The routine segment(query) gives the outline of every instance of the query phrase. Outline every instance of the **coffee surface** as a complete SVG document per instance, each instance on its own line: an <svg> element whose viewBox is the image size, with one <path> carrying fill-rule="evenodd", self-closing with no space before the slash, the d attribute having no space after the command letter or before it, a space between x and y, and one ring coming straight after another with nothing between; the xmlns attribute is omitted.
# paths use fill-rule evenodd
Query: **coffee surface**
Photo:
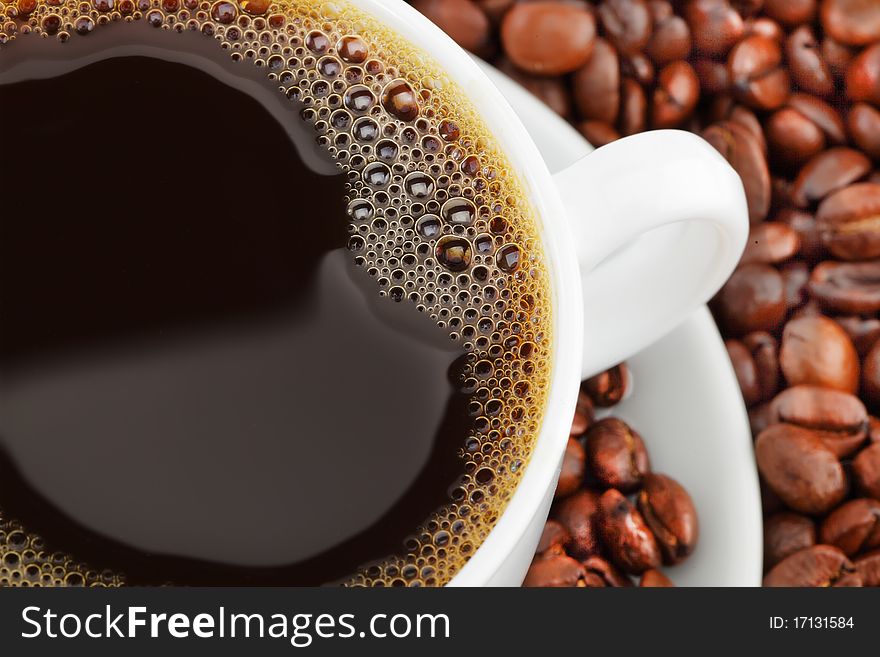
<svg viewBox="0 0 880 657"><path fill-rule="evenodd" d="M187 65L132 57L108 59L67 74L3 87L3 111L22 118L6 145L21 156L2 175L16 194L1 227L0 427L8 468L65 515L101 535L144 552L252 567L278 566L312 559L307 568L260 573L252 568L234 574L246 581L274 578L320 583L352 572L364 554L382 554L442 502L446 486L456 473L455 447L468 435L459 403L442 435L438 435L452 391L446 371L460 351L434 322L374 293L368 276L347 257L343 175L325 176L308 169L275 119L250 97ZM119 149L117 133L102 129L105 116L202 116L199 129L233 145L233 158L218 157L216 148L189 142L133 138ZM96 540L78 547L77 554L93 562L114 563L132 579L202 581L214 571L207 564L148 559ZM57 203L34 203L45 181L33 175L73 125L90 135L87 147L56 164L51 192ZM44 537L70 544L70 535L49 512L22 513ZM0 485L11 513L29 502L9 470ZM78 171L110 174L91 201ZM133 186L116 183L109 165L147 183ZM261 172L253 187L237 188L242 168ZM444 456L429 461L435 442L456 437L452 444L435 446ZM350 539L352 544L321 558L322 553ZM393 512L401 497L411 508ZM213 577L232 576L221 568Z"/></svg>
<svg viewBox="0 0 880 657"><path fill-rule="evenodd" d="M4 44L0 77L0 119L17 127L5 137L0 177L9 194L0 217L0 539L6 565L0 583L291 584L439 584L449 578L490 530L518 479L540 421L550 329L540 250L527 208L483 134L470 134L467 111L457 117L445 98L411 82L406 58L387 49L388 34L365 26L355 35L345 14L319 22L307 1L262 18L228 2L186 6L132 9L126 26L122 6L61 14L40 4L20 20L53 37L53 16L74 28L69 44L22 34Z"/></svg>

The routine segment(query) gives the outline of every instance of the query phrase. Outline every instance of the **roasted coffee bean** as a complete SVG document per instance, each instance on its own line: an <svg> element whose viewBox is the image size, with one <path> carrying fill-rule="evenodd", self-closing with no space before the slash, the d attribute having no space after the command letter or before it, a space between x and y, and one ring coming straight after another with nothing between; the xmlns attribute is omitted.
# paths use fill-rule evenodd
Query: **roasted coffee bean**
<svg viewBox="0 0 880 657"><path fill-rule="evenodd" d="M772 515L764 521L764 566L766 571L788 556L803 549L808 548L816 544L817 533L814 521L806 516L788 512L783 512Z"/></svg>
<svg viewBox="0 0 880 657"><path fill-rule="evenodd" d="M691 65L685 61L677 61L666 65L659 73L656 87L652 99L651 121L654 128L666 128L678 126L690 116L696 106L699 96L699 81Z"/></svg>
<svg viewBox="0 0 880 657"><path fill-rule="evenodd" d="M733 91L740 100L757 109L764 110L772 110L780 107L785 103L790 91L790 80L788 71L782 66L782 52L779 42L762 36L751 36L742 40L731 50L728 60L728 66Z"/></svg>
<svg viewBox="0 0 880 657"><path fill-rule="evenodd" d="M869 498L858 498L845 503L830 513L822 523L820 531L820 539L822 543L836 546L850 557L860 552L875 548L880 547L880 501Z"/></svg>
<svg viewBox="0 0 880 657"><path fill-rule="evenodd" d="M597 522L598 503L599 495L594 491L583 489L558 502L554 510L554 517L566 530L571 538L565 546L569 554L579 559L583 559L600 551L600 545Z"/></svg>
<svg viewBox="0 0 880 657"><path fill-rule="evenodd" d="M606 588L607 586L602 578L592 573L585 570L585 575L583 580L579 581L575 586L577 588Z"/></svg>
<svg viewBox="0 0 880 657"><path fill-rule="evenodd" d="M775 220L789 226L798 234L800 246L799 254L806 260L811 262L819 259L824 251L824 246L821 240L814 216L807 212L793 208L785 208L775 216Z"/></svg>
<svg viewBox="0 0 880 657"><path fill-rule="evenodd" d="M553 554L546 557L537 557L532 563L523 582L523 587L567 587L584 586L586 572L582 564L576 560L563 554Z"/></svg>
<svg viewBox="0 0 880 657"><path fill-rule="evenodd" d="M629 384L629 370L625 363L621 363L583 382L581 388L590 398L596 406L607 408L616 405L623 399L627 392Z"/></svg>
<svg viewBox="0 0 880 657"><path fill-rule="evenodd" d="M729 115L729 120L746 128L758 143L763 153L767 154L768 148L763 128L760 122L753 111L742 105L737 104L732 106Z"/></svg>
<svg viewBox="0 0 880 657"><path fill-rule="evenodd" d="M584 434L586 430L590 425L590 420L585 416L579 412L575 412L571 423L569 436L576 438Z"/></svg>
<svg viewBox="0 0 880 657"><path fill-rule="evenodd" d="M880 256L880 184L867 182L850 185L826 197L819 207L816 216L817 226L824 244L829 251L839 258L847 260L866 260Z"/></svg>
<svg viewBox="0 0 880 657"><path fill-rule="evenodd" d="M810 273L808 265L804 262L799 260L784 265L780 270L781 275L783 279L785 290L785 298L787 311L797 311L807 304L809 297L807 287L809 280Z"/></svg>
<svg viewBox="0 0 880 657"><path fill-rule="evenodd" d="M648 454L641 436L621 419L611 417L600 420L591 427L585 436L585 447L590 475L603 487L613 487L626 492L633 490L640 486L644 475L650 471L650 464Z"/></svg>
<svg viewBox="0 0 880 657"><path fill-rule="evenodd" d="M781 42L783 41L785 34L781 26L775 20L766 17L748 18L744 24L744 36L750 36L754 35L763 36Z"/></svg>
<svg viewBox="0 0 880 657"><path fill-rule="evenodd" d="M824 0L821 9L821 19L824 30L839 42L851 45L860 46L880 40L880 4L869 0Z"/></svg>
<svg viewBox="0 0 880 657"><path fill-rule="evenodd" d="M777 111L768 118L765 129L771 159L785 168L798 167L818 153L826 146L825 135L817 125L795 109L786 107Z"/></svg>
<svg viewBox="0 0 880 657"><path fill-rule="evenodd" d="M698 540L699 528L697 513L690 495L679 483L670 477L661 474L649 473L644 476L642 490L638 497L638 508L648 526L653 533L662 554L664 563L672 565L681 561L691 554Z"/></svg>
<svg viewBox="0 0 880 657"><path fill-rule="evenodd" d="M628 576L623 573L611 563L605 559L596 555L585 558L582 563L587 573L593 576L600 581L604 587L632 587L632 582Z"/></svg>
<svg viewBox="0 0 880 657"><path fill-rule="evenodd" d="M740 104L735 103L734 99L729 96L719 96L712 106L712 114L716 121L728 120L746 129L756 141L764 154L767 154L767 146L762 125L752 110Z"/></svg>
<svg viewBox="0 0 880 657"><path fill-rule="evenodd" d="M880 319L875 317L867 318L852 315L834 318L847 333L855 346L857 353L861 356L865 356L880 338ZM862 369L864 374L865 368Z"/></svg>
<svg viewBox="0 0 880 657"><path fill-rule="evenodd" d="M609 124L601 121L582 121L577 126L578 130L589 143L597 148L612 142L620 138L620 134Z"/></svg>
<svg viewBox="0 0 880 657"><path fill-rule="evenodd" d="M826 34L825 35L820 45L820 50L824 59L828 65L835 77L839 79L844 77L847 67L855 55L854 50L848 46L841 44Z"/></svg>
<svg viewBox="0 0 880 657"><path fill-rule="evenodd" d="M875 550L859 557L854 561L854 565L863 582L863 585L867 587L880 587L880 550Z"/></svg>
<svg viewBox="0 0 880 657"><path fill-rule="evenodd" d="M586 392L582 390L579 390L576 405L576 415L580 415L586 418L587 427L584 427L584 432L592 424L595 419L594 404L592 400Z"/></svg>
<svg viewBox="0 0 880 657"><path fill-rule="evenodd" d="M617 118L620 106L620 79L618 55L613 46L605 39L597 38L592 53L586 63L572 75L572 85L575 105L582 118L613 124Z"/></svg>
<svg viewBox="0 0 880 657"><path fill-rule="evenodd" d="M791 509L808 514L822 514L833 508L846 496L847 482L845 473L835 454L825 444L817 433L797 426L786 424L774 424L759 434L755 444L756 454L759 471L768 485Z"/></svg>
<svg viewBox="0 0 880 657"><path fill-rule="evenodd" d="M816 545L790 555L775 566L764 578L764 586L773 587L850 587L862 585L862 580L851 561L836 547L824 545Z"/></svg>
<svg viewBox="0 0 880 657"><path fill-rule="evenodd" d="M584 579L582 583L580 581L577 585L578 588L607 588L608 586L602 578L594 573L587 571Z"/></svg>
<svg viewBox="0 0 880 657"><path fill-rule="evenodd" d="M864 494L875 499L880 499L880 443L874 442L862 450L853 460L852 471L856 488Z"/></svg>
<svg viewBox="0 0 880 657"><path fill-rule="evenodd" d="M875 406L880 407L880 340L876 340L873 347L868 352L865 357L862 375L862 389L865 396Z"/></svg>
<svg viewBox="0 0 880 657"><path fill-rule="evenodd" d="M746 335L743 339L743 344L749 351L755 364L758 386L760 393L760 401L769 400L778 392L780 368L778 344L775 338L767 332L758 331Z"/></svg>
<svg viewBox="0 0 880 657"><path fill-rule="evenodd" d="M810 384L831 388L853 394L857 392L859 383L859 357L849 337L839 324L828 318L821 316L794 319L788 322L784 328L780 353L781 369L789 385Z"/></svg>
<svg viewBox="0 0 880 657"><path fill-rule="evenodd" d="M790 312L790 319L804 317L822 315L822 310L818 303L809 297L808 285L810 273L806 263L797 260L782 267L781 272L786 288L786 303Z"/></svg>
<svg viewBox="0 0 880 657"><path fill-rule="evenodd" d="M848 63L845 74L845 85L848 98L853 101L864 101L880 106L880 42L865 49Z"/></svg>
<svg viewBox="0 0 880 657"><path fill-rule="evenodd" d="M811 21L815 15L817 7L817 0L765 0L762 11L772 18L788 26L794 26Z"/></svg>
<svg viewBox="0 0 880 657"><path fill-rule="evenodd" d="M817 125L823 132L829 144L836 145L845 144L847 140L845 126L840 115L833 107L823 100L812 95L800 93L792 93L787 102L787 106L797 111Z"/></svg>
<svg viewBox="0 0 880 657"><path fill-rule="evenodd" d="M565 118L571 117L572 105L567 88L560 78L532 75L526 73L521 70L505 57L496 62L496 66L504 73L513 79L545 103L556 113Z"/></svg>
<svg viewBox="0 0 880 657"><path fill-rule="evenodd" d="M713 59L705 58L700 58L693 62L693 66L699 82L701 90L707 94L719 94L728 91L730 84L728 71L726 65Z"/></svg>
<svg viewBox="0 0 880 657"><path fill-rule="evenodd" d="M569 438L564 455L555 495L559 498L568 496L578 490L582 484L585 470L585 454L584 449L580 442L573 438Z"/></svg>
<svg viewBox="0 0 880 657"><path fill-rule="evenodd" d="M759 263L768 264L777 264L788 260L797 254L800 247L800 240L796 231L785 223L777 222L764 222L750 226L749 238L739 264Z"/></svg>
<svg viewBox="0 0 880 657"><path fill-rule="evenodd" d="M648 4L655 30L662 22L675 15L672 3L668 0L649 0Z"/></svg>
<svg viewBox="0 0 880 657"><path fill-rule="evenodd" d="M765 332L755 332L748 335L742 340L729 340L725 342L746 404L750 406L768 400L773 397L778 389L779 368L777 344L773 336Z"/></svg>
<svg viewBox="0 0 880 657"><path fill-rule="evenodd" d="M762 8L765 0L730 0L731 4L744 19L748 19L758 13Z"/></svg>
<svg viewBox="0 0 880 657"><path fill-rule="evenodd" d="M868 414L863 403L855 395L815 385L799 384L785 389L775 397L770 405L771 418L776 422L783 422L811 430L822 438L825 432L843 435L859 435L863 438L867 436ZM813 316L805 319L815 319Z"/></svg>
<svg viewBox="0 0 880 657"><path fill-rule="evenodd" d="M692 45L690 29L684 19L671 13L671 7L667 13L668 2L651 2L654 25L654 30L645 48L645 52L657 66L662 66L673 61L685 59L690 53Z"/></svg>
<svg viewBox="0 0 880 657"><path fill-rule="evenodd" d="M781 498L770 488L763 478L759 478L759 487L761 499L762 509L764 516L768 516L786 509L785 505ZM756 429L753 423L752 434L757 435L762 429ZM756 407L758 409L765 407Z"/></svg>
<svg viewBox="0 0 880 657"><path fill-rule="evenodd" d="M745 403L749 407L763 400L758 381L757 368L750 352L740 340L730 339L724 342L730 359Z"/></svg>
<svg viewBox="0 0 880 657"><path fill-rule="evenodd" d="M827 150L817 155L804 165L794 182L792 189L792 200L796 206L804 208L838 190L855 182L869 173L871 169L871 161L858 151L844 147L835 147Z"/></svg>
<svg viewBox="0 0 880 657"><path fill-rule="evenodd" d="M507 55L518 67L531 74L556 75L572 72L585 64L593 48L596 31L595 19L590 11L583 5L561 1L538 0L533 2L517 3L504 16L501 26L501 41Z"/></svg>
<svg viewBox="0 0 880 657"><path fill-rule="evenodd" d="M566 529L557 521L551 519L546 521L543 531L536 549L536 553L546 556L550 554L564 554L565 545L571 540L571 537Z"/></svg>
<svg viewBox="0 0 880 657"><path fill-rule="evenodd" d="M590 425L591 421L589 417L578 411L575 411L570 429L570 436L577 437L583 435Z"/></svg>
<svg viewBox="0 0 880 657"><path fill-rule="evenodd" d="M628 53L641 51L648 42L652 33L652 17L646 0L602 0L597 9L597 13L605 34L621 52Z"/></svg>
<svg viewBox="0 0 880 657"><path fill-rule="evenodd" d="M639 586L645 588L653 587L658 588L666 588L675 586L673 582L664 574L658 570L648 570L643 573L639 582Z"/></svg>
<svg viewBox="0 0 880 657"><path fill-rule="evenodd" d="M880 110L866 103L857 103L851 108L847 118L848 129L855 145L868 155L875 160L880 160Z"/></svg>
<svg viewBox="0 0 880 657"><path fill-rule="evenodd" d="M841 263L830 261L821 263L812 270L809 286L810 294L826 309L841 313L868 314L880 311L880 261L875 261L856 263Z"/></svg>
<svg viewBox="0 0 880 657"><path fill-rule="evenodd" d="M742 18L726 0L693 0L684 6L684 17L690 28L695 48L700 52L712 56L724 56L730 49L743 35L744 29Z"/></svg>
<svg viewBox="0 0 880 657"><path fill-rule="evenodd" d="M629 388L629 369L625 363L620 363L588 379L581 384L581 392L585 393L593 404L602 408L609 408L620 403L626 395Z"/></svg>
<svg viewBox="0 0 880 657"><path fill-rule="evenodd" d="M765 219L769 210L771 195L770 178L765 155L762 151L760 145L746 128L733 121L722 121L712 125L703 131L702 135L734 168L742 180L746 195L750 221L755 224Z"/></svg>
<svg viewBox="0 0 880 657"><path fill-rule="evenodd" d="M514 3L517 0L476 0L477 4L490 20L493 26L497 26L503 16Z"/></svg>
<svg viewBox="0 0 880 657"><path fill-rule="evenodd" d="M444 31L463 48L479 54L488 54L488 47L490 43L490 25L486 14L471 0L412 0L413 6Z"/></svg>
<svg viewBox="0 0 880 657"><path fill-rule="evenodd" d="M599 500L599 527L603 541L613 562L625 572L638 575L649 569L655 569L660 566L661 554L655 538L639 512L625 496L615 489L608 489Z"/></svg>
<svg viewBox="0 0 880 657"><path fill-rule="evenodd" d="M788 311L796 310L805 304L808 298L807 288L807 284L809 280L809 269L805 262L799 261L795 261L784 266L780 271L784 284L785 290L786 306Z"/></svg>
<svg viewBox="0 0 880 657"><path fill-rule="evenodd" d="M786 309L784 286L782 277L776 269L768 265L758 264L748 264L737 269L718 294L714 304L717 314L730 334L741 335L758 330L773 331L782 323Z"/></svg>
<svg viewBox="0 0 880 657"><path fill-rule="evenodd" d="M834 93L835 87L831 71L821 55L815 35L809 26L803 25L788 36L785 42L785 56L791 71L792 82L799 88L816 95L826 97Z"/></svg>
<svg viewBox="0 0 880 657"><path fill-rule="evenodd" d="M633 79L646 88L652 86L655 80L655 69L653 64L649 58L641 53L631 53L622 55L620 63L621 65L621 73L624 77L628 77Z"/></svg>
<svg viewBox="0 0 880 657"><path fill-rule="evenodd" d="M647 101L643 87L635 80L631 78L624 78L621 87L621 107L619 121L620 131L623 136L631 135L645 130L647 117Z"/></svg>
<svg viewBox="0 0 880 657"><path fill-rule="evenodd" d="M772 420L812 430L838 458L850 455L864 443L868 430L867 411L859 398L852 394L819 386L802 384L787 389L777 395L771 403L770 411Z"/></svg>

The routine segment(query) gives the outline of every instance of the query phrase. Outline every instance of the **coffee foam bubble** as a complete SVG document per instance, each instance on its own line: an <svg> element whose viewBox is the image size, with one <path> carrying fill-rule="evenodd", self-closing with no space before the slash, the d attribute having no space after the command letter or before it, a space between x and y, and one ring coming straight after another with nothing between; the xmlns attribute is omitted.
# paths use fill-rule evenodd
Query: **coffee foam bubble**
<svg viewBox="0 0 880 657"><path fill-rule="evenodd" d="M379 294L413 306L439 325L466 351L455 385L470 397L468 409L474 426L460 450L463 474L449 489L449 500L406 539L399 552L365 566L344 583L351 585L432 586L447 583L478 548L496 522L520 480L540 428L550 375L552 321L549 284L533 211L509 163L467 99L420 50L363 13L344 3L182 0L19 0L0 5L0 45L9 48L17 38L83 38L103 24L118 22L145 23L161 30L202 32L235 60L260 68L285 96L298 104L302 120L313 127L318 143L347 176L349 250L356 263L374 279ZM98 571L100 564L82 564L27 532L20 519L4 517L0 508L0 585L117 585L125 583L125 574Z"/></svg>

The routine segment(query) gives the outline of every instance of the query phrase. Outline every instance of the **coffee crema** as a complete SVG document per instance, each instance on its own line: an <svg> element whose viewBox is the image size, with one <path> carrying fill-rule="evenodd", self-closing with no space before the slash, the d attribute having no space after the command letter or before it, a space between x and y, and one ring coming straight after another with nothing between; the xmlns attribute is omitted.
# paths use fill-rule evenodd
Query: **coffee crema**
<svg viewBox="0 0 880 657"><path fill-rule="evenodd" d="M4 126L17 123L1 105L25 107L36 98L52 99L52 84L82 85L136 75L144 104L161 93L163 78L187 85L179 100L196 112L207 94L236 109L223 117L177 116L196 139L195 148L212 148L216 154L192 161L208 169L211 157L228 163L230 175L204 190L206 207L226 193L240 198L216 225L195 215L197 205L150 223L147 216L105 239L108 223L87 224L88 206L67 198L52 211L63 217L70 201L70 222L84 221L82 231L58 224L70 251L84 234L95 238L80 254L55 258L104 292L81 292L96 309L125 292L99 276L105 264L144 271L136 294L161 296L156 313L140 312L137 295L90 323L67 308L68 321L56 326L43 305L64 308L64 291L55 299L36 283L11 284L16 269L5 261L0 293L0 448L23 415L10 402L24 362L53 360L73 342L92 348L150 330L166 336L178 329L162 320L166 313L196 336L179 351L189 360L217 336L202 331L219 316L260 314L259 304L289 308L294 280L314 292L343 289L374 297L360 315L326 315L327 326L369 318L394 328L360 364L406 374L406 361L448 363L452 397L436 400L446 417L436 438L417 436L443 455L428 458L423 485L438 489L392 524L381 519L350 540L359 558L340 574L325 564L352 558L329 534L287 564L272 550L273 529L240 540L266 543L233 569L224 555L224 535L238 531L231 517L204 557L175 559L123 542L108 542L80 527L36 491L26 505L12 495L30 488L7 451L0 493L0 585L279 584L338 582L350 585L434 586L448 582L486 538L519 482L541 426L551 368L552 316L550 288L535 216L518 178L470 101L422 51L348 3L168 0L23 0L0 5L0 113ZM250 120L260 124L236 126L262 142L297 141L298 152L321 175L280 153L272 159L285 167L265 175L284 202L276 207L250 197L259 186L262 165L222 140L223 121ZM315 411L316 397L296 400L314 413L368 415L374 407L351 402L371 380L369 371L357 378L335 381L335 396ZM0 219L2 242L36 250L45 236L27 226L29 198ZM221 91L218 82L180 58L153 58L158 49L177 49L204 59L206 43L217 51L218 79L232 66L239 90ZM398 424L419 421L418 397L436 379L421 373L396 393ZM218 418L248 385L219 389L202 370L191 385L210 389ZM316 506L323 486L346 486L334 478L333 463L316 461L314 482L303 475L303 491L314 490ZM31 44L59 70L3 80L31 58ZM156 172L125 172L133 194L163 194ZM124 400L117 420L81 418L84 427L117 436L130 418ZM152 400L147 375L139 369L129 388L132 398L144 388L136 412L175 401ZM248 102L244 79L251 78L275 94L264 115ZM147 115L156 130L137 139L177 140L175 119ZM212 237L215 260L191 262L201 243L176 236L188 230ZM79 416L49 409L44 415L62 418L42 425L50 445L57 427L71 428ZM253 284L223 273L223 262L261 269ZM77 124L59 138L59 157L77 158ZM274 327L283 342L286 328L316 312L297 296L297 317ZM187 435L179 426L150 418L137 428ZM260 214L248 220L247 239L237 239L235 220L250 209ZM266 421L292 421L283 397ZM131 139L124 119L106 117L120 140ZM212 274L179 294L175 280L197 278L200 270ZM299 360L310 345L291 345L289 338L265 363L296 347ZM316 222L302 229L284 221L283 204L291 206L291 219ZM152 275L150 253L162 253L164 274ZM83 190L100 202L101 186L84 181ZM184 171L160 178L186 187ZM73 66L58 65L67 52L83 58ZM321 366L313 364L298 376L320 378ZM299 391L280 366L278 384ZM300 124L315 152L309 155L298 134ZM346 328L355 343L361 326L339 327L338 340ZM354 489L346 494L371 500L374 491ZM12 253L5 260L24 267L27 261ZM371 437L345 435L345 446ZM393 442L386 447L385 461L396 459ZM16 152L6 152L4 165L15 166ZM18 149L29 148L26 134L15 139ZM109 395L105 390L89 401L97 406ZM127 437L119 434L115 446L124 451ZM180 416L202 420L188 407ZM211 282L229 294L213 296ZM289 131L269 128L273 118ZM285 174L298 177L284 190ZM262 334L259 343L269 349L273 343ZM141 50L111 49L136 43ZM293 427L288 440L303 441ZM113 250L131 249L113 261ZM261 364L248 353L249 367ZM96 472L93 481L112 481Z"/></svg>

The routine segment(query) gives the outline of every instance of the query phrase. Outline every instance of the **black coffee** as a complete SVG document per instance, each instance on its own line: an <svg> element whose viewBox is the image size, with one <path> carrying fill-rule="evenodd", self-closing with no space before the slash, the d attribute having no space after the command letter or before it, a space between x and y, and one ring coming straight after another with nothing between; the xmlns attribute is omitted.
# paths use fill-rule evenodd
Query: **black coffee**
<svg viewBox="0 0 880 657"><path fill-rule="evenodd" d="M486 138L452 110L443 94L415 86L405 53L388 50L379 27L352 35L343 13L330 23L307 18L312 2L298 2L272 17L225 2L187 6L166 0L158 10L102 0L89 12L38 5L14 19L67 42L20 33L0 49L0 121L5 127L0 175L4 192L0 217L0 584L318 584L327 582L441 585L477 548L515 486L539 426L548 367L550 318L540 250L524 201Z"/></svg>

